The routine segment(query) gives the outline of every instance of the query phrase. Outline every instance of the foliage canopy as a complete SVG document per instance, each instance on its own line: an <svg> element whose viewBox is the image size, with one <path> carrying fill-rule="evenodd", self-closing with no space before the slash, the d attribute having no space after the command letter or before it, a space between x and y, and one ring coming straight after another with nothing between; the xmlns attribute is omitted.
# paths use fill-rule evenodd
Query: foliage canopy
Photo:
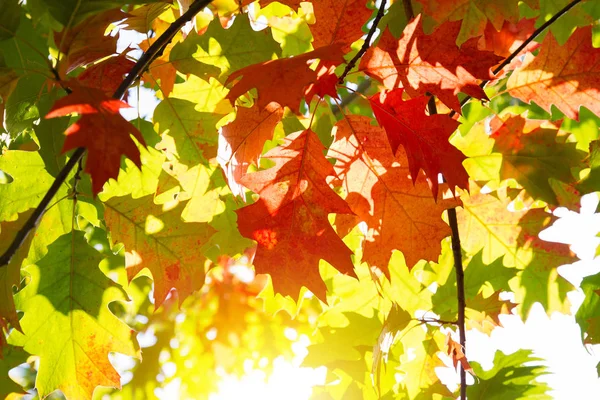
<svg viewBox="0 0 600 400"><path fill-rule="evenodd" d="M577 208L582 194L599 191L600 57L599 2L575 0L377 0L133 0L0 0L0 147L0 354L0 397L14 398L34 387L40 398L64 395L67 399L116 398L155 398L157 390L178 379L182 398L207 398L224 374L243 374L245 359L272 368L277 357L291 358L297 335L311 338L304 366L327 366L327 383L314 389L315 398L382 398L437 399L458 397L435 375L445 352L459 368L478 377L467 390L469 398L548 398L546 385L535 379L546 372L529 352L497 353L491 371L467 360L464 353L464 330L475 329L490 334L504 314L516 313L524 319L537 301L549 312L570 312L566 294L574 287L557 273L558 266L576 261L567 245L542 241L538 234L553 224L555 207ZM586 343L600 343L599 281L597 274L582 281L586 297L576 317ZM131 379L122 387L111 352L136 358ZM31 377L20 387L7 373L19 364ZM138 343L138 331L153 336L154 344ZM175 375L163 372L165 363L176 365ZM157 102L150 115L140 103Z"/></svg>

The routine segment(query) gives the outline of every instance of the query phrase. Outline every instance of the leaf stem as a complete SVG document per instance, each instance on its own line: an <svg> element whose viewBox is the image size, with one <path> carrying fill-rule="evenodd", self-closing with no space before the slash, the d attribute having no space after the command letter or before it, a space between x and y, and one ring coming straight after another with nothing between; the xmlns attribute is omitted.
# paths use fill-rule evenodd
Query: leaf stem
<svg viewBox="0 0 600 400"><path fill-rule="evenodd" d="M199 12L212 2L212 0L197 0L191 4L188 10L169 26L138 60L135 65L121 83L115 92L112 97L116 99L121 99L129 87L164 49L171 41L177 32ZM85 148L81 147L75 150L66 164L57 175L53 183L37 207L23 226L18 232L11 244L0 258L0 268L7 266L15 253L22 245L30 233L35 229L49 204L67 178L71 171L79 162L85 153Z"/></svg>
<svg viewBox="0 0 600 400"><path fill-rule="evenodd" d="M515 58L538 36L562 16L568 12L569 10L582 1L583 0L573 0L551 18L535 30L528 38L499 65L492 71L495 76L497 74ZM460 103L461 108L473 97L467 96ZM480 83L480 87L484 88L490 80L485 80ZM456 111L452 111L449 116L452 117Z"/></svg>
<svg viewBox="0 0 600 400"><path fill-rule="evenodd" d="M414 11L413 9L411 0L402 0L405 13L406 17L408 21L412 20L414 17Z"/></svg>
<svg viewBox="0 0 600 400"><path fill-rule="evenodd" d="M375 17L372 23L372 25L362 46L356 55L349 61L344 70L338 81L342 85L347 75L354 67L358 61L366 52L370 46L370 43L380 21L384 14L387 0L382 0L381 4Z"/></svg>

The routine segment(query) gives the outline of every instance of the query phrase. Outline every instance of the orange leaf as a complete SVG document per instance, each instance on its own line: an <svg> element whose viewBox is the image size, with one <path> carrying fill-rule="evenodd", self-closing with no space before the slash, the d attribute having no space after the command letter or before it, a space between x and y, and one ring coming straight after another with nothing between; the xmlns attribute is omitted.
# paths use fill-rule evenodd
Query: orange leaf
<svg viewBox="0 0 600 400"><path fill-rule="evenodd" d="M364 0L320 0L316 1L312 1L315 15L316 23L310 27L314 38L313 45L316 48L336 43L343 45L344 51L350 50L350 45L357 40L363 35L362 28L372 14L372 10L366 8Z"/></svg>
<svg viewBox="0 0 600 400"><path fill-rule="evenodd" d="M170 53L172 49L178 42L177 38L181 36L179 32L172 41L168 44L160 55L153 60L148 69L142 76L143 81L158 86L164 97L168 97L174 87L177 75L177 71L173 64L169 59ZM155 19L152 25L156 35L141 42L139 46L143 51L147 51L156 40L171 24L159 19Z"/></svg>
<svg viewBox="0 0 600 400"><path fill-rule="evenodd" d="M269 103L266 108L262 109L256 104L252 108L242 107L237 107L236 119L231 123L223 127L219 139L218 160L225 172L229 187L234 195L244 197L244 190L240 182L241 178L245 175L250 164L258 161L266 141L272 139L275 128L283 116L283 109L276 103Z"/></svg>
<svg viewBox="0 0 600 400"><path fill-rule="evenodd" d="M576 30L564 45L560 46L551 32L545 37L538 55L534 57L530 53L526 58L522 67L516 70L509 79L507 86L510 94L526 102L533 101L549 113L553 104L563 112L569 118L579 120L579 107L584 106L596 114L600 114L600 49L594 48L592 44L592 26L587 26Z"/></svg>
<svg viewBox="0 0 600 400"><path fill-rule="evenodd" d="M73 82L71 94L56 101L54 105L45 118L52 118L64 116L74 113L81 114L81 118L65 131L66 138L62 149L63 153L79 147L87 147L88 153L85 169L92 177L92 187L94 195L101 191L104 184L110 178L116 179L120 168L121 156L125 155L139 167L141 166L139 151L130 136L131 133L140 143L145 145L141 132L119 114L119 109L129 107L129 105L119 100L107 97L102 90L82 86Z"/></svg>
<svg viewBox="0 0 600 400"><path fill-rule="evenodd" d="M377 266L389 276L387 266L393 250L399 250L403 252L407 264L410 268L421 259L436 260L441 250L440 240L450 235L450 229L441 218L442 211L459 203L453 199L444 199L436 203L431 194L423 173L414 183L408 169L406 156L403 149L399 149L396 157L393 156L383 129L370 124L371 120L363 116L348 116L336 124L334 142L327 155L336 159L335 170L340 177L348 194L347 201L353 211L369 228L367 239L364 244L364 260L372 266Z"/></svg>
<svg viewBox="0 0 600 400"><path fill-rule="evenodd" d="M423 169L431 182L433 195L437 199L438 185L438 174L442 173L452 190L457 186L461 188L468 188L468 175L462 164L465 157L459 150L449 143L448 139L460 124L448 116L443 114L427 115L425 112L429 98L425 96L421 96L405 101L402 98L403 89L396 89L382 95L379 93L369 99L375 116L380 125L385 128L393 154L400 145L404 146L408 159L410 174L414 182L418 175L419 170Z"/></svg>
<svg viewBox="0 0 600 400"><path fill-rule="evenodd" d="M301 100L308 92L312 93L309 85L318 83L320 79L327 79L327 74L320 75L309 67L312 60L318 59L331 65L338 65L344 62L343 53L340 45L334 44L329 46L319 48L311 52L291 58L278 59L252 65L234 72L227 78L226 85L241 76L240 81L234 84L227 97L232 103L240 96L251 89L256 88L258 93L257 102L259 108L264 109L271 102L278 102L282 107L287 106L298 114Z"/></svg>
<svg viewBox="0 0 600 400"><path fill-rule="evenodd" d="M105 60L88 68L82 73L77 78L82 85L102 90L107 96L111 96L117 89L123 80L123 76L127 74L133 67L135 63L127 58L125 52L115 57L112 57Z"/></svg>
<svg viewBox="0 0 600 400"><path fill-rule="evenodd" d="M531 19L521 19L517 24L507 21L504 22L500 31L496 30L490 22L486 25L484 33L480 40L480 49L490 51L502 57L507 57L521 45L535 30L535 18ZM531 42L526 48L526 51L531 51L536 48L539 44L535 42Z"/></svg>
<svg viewBox="0 0 600 400"><path fill-rule="evenodd" d="M463 370L473 374L473 371L464 353L461 345L457 342L452 339L451 332L448 332L446 339L447 350L447 354L451 356L453 363L455 369L460 361Z"/></svg>
<svg viewBox="0 0 600 400"><path fill-rule="evenodd" d="M323 259L344 273L355 276L351 259L352 252L337 235L328 221L328 213L352 214L352 212L344 200L337 196L327 184L326 179L334 174L333 167L323 155L323 146L316 135L310 129L286 136L284 145L273 149L263 156L276 164L273 168L247 175L241 179L241 183L261 195L258 201L237 211L239 229L243 236L257 240L258 246L254 262L257 273L271 274L274 290L282 294L297 297L302 286L306 287L322 300L326 300L326 288L319 274L319 260Z"/></svg>
<svg viewBox="0 0 600 400"><path fill-rule="evenodd" d="M117 8L100 13L85 20L76 26L68 30L55 33L54 37L54 41L64 55L60 61L59 70L62 77L78 67L83 66L112 54L115 53L118 36L105 36L105 32L108 26L113 22L121 20L128 15Z"/></svg>
<svg viewBox="0 0 600 400"><path fill-rule="evenodd" d="M455 41L460 28L460 22L447 22L440 26L430 35L424 35L420 16L418 16L408 24L399 40L395 39L387 28L377 46L369 48L362 60L359 69L367 74L380 81L389 89L404 87L407 93L412 97L430 93L436 96L446 105L457 112L461 111L460 104L456 95L461 92L479 99L488 99L485 93L478 83L478 79L491 79L490 68L500 62L502 58L488 51L477 50L477 38L470 39L460 47L456 46Z"/></svg>

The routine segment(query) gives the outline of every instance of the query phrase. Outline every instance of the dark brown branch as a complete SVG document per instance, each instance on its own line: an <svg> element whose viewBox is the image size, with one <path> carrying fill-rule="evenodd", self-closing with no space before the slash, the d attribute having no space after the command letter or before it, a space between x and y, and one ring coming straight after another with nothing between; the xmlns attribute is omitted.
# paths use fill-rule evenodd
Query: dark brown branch
<svg viewBox="0 0 600 400"><path fill-rule="evenodd" d="M380 21L384 14L387 0L382 0L381 4L375 17L372 23L372 25L363 44L361 48L355 56L348 63L338 81L339 84L343 84L345 79L347 75L354 67L358 61L366 52L370 46L370 43Z"/></svg>
<svg viewBox="0 0 600 400"><path fill-rule="evenodd" d="M210 4L212 0L196 0L183 15L182 15L167 28L140 58L132 69L124 79L112 97L120 100L129 87L164 49L171 41L177 32L200 11ZM11 259L24 242L29 234L36 228L41 218L51 201L67 178L73 168L82 158L85 153L85 148L81 147L76 149L66 164L57 175L53 183L35 210L19 231L11 244L0 258L0 268L8 265Z"/></svg>
<svg viewBox="0 0 600 400"><path fill-rule="evenodd" d="M569 11L569 10L582 1L583 0L573 0L551 18L534 31L528 38L499 65L492 71L495 76L497 74L515 58L519 55L521 51L527 47L531 42L558 19ZM467 96L460 103L461 109L471 98L471 96ZM485 80L480 83L480 87L483 89L489 82L489 80ZM455 114L455 110L450 113L450 118Z"/></svg>
<svg viewBox="0 0 600 400"><path fill-rule="evenodd" d="M460 240L456 212L455 207L448 210L449 223L452 233L452 247L457 285L458 313L458 319L457 323L459 331L460 340L460 344L464 352L466 353L466 339L465 316L465 311L466 305L464 285L464 271L462 263L462 257ZM461 364L460 371L460 396L461 400L466 400L466 391L467 387L466 382L466 372Z"/></svg>

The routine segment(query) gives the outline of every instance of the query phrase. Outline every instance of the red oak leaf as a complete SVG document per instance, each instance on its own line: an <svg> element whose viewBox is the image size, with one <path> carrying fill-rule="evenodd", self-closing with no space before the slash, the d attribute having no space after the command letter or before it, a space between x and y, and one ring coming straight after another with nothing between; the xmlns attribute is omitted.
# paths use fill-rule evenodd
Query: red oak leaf
<svg viewBox="0 0 600 400"><path fill-rule="evenodd" d="M237 211L239 229L243 236L257 240L258 246L254 262L257 273L270 273L275 291L297 298L302 285L306 287L322 300L326 299L326 287L319 274L319 260L323 259L342 272L354 276L353 265L351 259L352 252L337 235L328 221L328 213L352 214L350 208L326 183L327 178L334 175L333 167L322 154L324 148L314 132L306 130L285 137L284 145L273 149L263 156L274 162L275 167L244 176L240 182L260 195L259 201Z"/></svg>
<svg viewBox="0 0 600 400"><path fill-rule="evenodd" d="M490 51L500 56L507 57L521 45L535 30L535 18L530 19L521 19L517 24L507 21L504 22L500 31L496 30L492 24L488 22L485 28L484 34L480 40L480 49ZM530 51L540 45L532 41L525 50Z"/></svg>
<svg viewBox="0 0 600 400"><path fill-rule="evenodd" d="M431 197L429 187L422 173L413 184L404 152L400 147L395 158L391 151L384 129L371 125L371 118L353 115L347 117L336 124L334 132L335 138L327 156L336 160L335 171L342 180L348 196L346 200L352 210L368 227L367 240L364 241L364 261L379 268L389 277L388 263L394 249L403 253L409 268L422 259L436 260L441 252L441 240L450 235L450 228L441 218L443 211L460 203L454 199L443 199L437 202Z"/></svg>
<svg viewBox="0 0 600 400"><path fill-rule="evenodd" d="M579 120L579 109L582 105L596 114L600 114L600 49L594 47L592 43L592 26L587 26L576 30L564 45L560 46L552 34L548 34L542 43L540 51L535 58L530 53L526 58L522 67L516 70L509 79L507 86L510 94L526 102L533 101L549 113L553 104L571 119Z"/></svg>
<svg viewBox="0 0 600 400"><path fill-rule="evenodd" d="M217 159L225 172L229 187L234 195L244 197L244 189L240 182L241 178L245 175L250 164L258 161L266 141L272 139L274 130L283 115L283 109L276 103L269 103L266 108L260 108L256 103L252 108L242 107L237 107L236 119L231 123L223 127L219 137L219 143Z"/></svg>
<svg viewBox="0 0 600 400"><path fill-rule="evenodd" d="M399 146L404 145L408 159L410 174L414 182L422 168L431 182L433 195L437 199L438 187L438 173L442 174L452 190L457 186L464 189L468 188L468 175L462 164L466 157L447 140L460 124L445 114L428 115L425 112L429 97L423 96L404 101L402 97L403 89L395 89L382 95L378 93L369 99L375 116L380 124L385 130L394 154Z"/></svg>
<svg viewBox="0 0 600 400"><path fill-rule="evenodd" d="M232 73L227 79L226 85L241 76L240 81L234 84L227 96L232 103L241 95L253 88L257 89L257 103L260 109L265 109L270 102L276 102L283 107L287 106L298 114L301 101L304 96L313 95L311 84L317 84L329 94L331 90L322 80L330 81L329 74L320 75L309 67L313 60L318 59L327 66L338 65L344 62L342 47L338 44L333 44L296 57L273 60L248 66Z"/></svg>
<svg viewBox="0 0 600 400"><path fill-rule="evenodd" d="M316 23L310 27L314 38L313 45L317 48L335 43L343 45L344 51L348 51L352 43L357 40L363 35L362 28L372 14L372 10L366 8L364 0L316 0L312 2L314 10Z"/></svg>
<svg viewBox="0 0 600 400"><path fill-rule="evenodd" d="M88 68L82 73L77 78L82 85L102 90L107 96L111 96L118 88L123 78L133 67L135 63L127 58L125 52L115 57L112 57L105 60Z"/></svg>
<svg viewBox="0 0 600 400"><path fill-rule="evenodd" d="M461 92L479 99L488 99L485 93L478 83L478 79L492 79L490 68L500 62L502 58L488 51L477 50L477 38L470 39L459 48L455 43L460 27L460 22L447 22L440 26L430 35L424 35L420 16L417 17L407 25L400 39L395 39L387 28L376 47L371 47L362 59L359 69L367 74L380 81L389 89L403 87L412 98L429 93L436 96L450 108L460 113L460 104L456 95Z"/></svg>
<svg viewBox="0 0 600 400"><path fill-rule="evenodd" d="M120 168L121 156L125 155L139 167L141 164L139 151L130 136L131 133L140 143L145 144L141 132L119 114L119 109L131 107L126 103L106 96L102 90L79 85L73 82L71 94L56 101L54 105L45 118L52 118L64 116L74 113L81 115L80 119L68 128L65 133L66 137L62 152L66 152L79 147L87 147L88 153L85 169L91 176L94 196L101 191L104 184L110 178L116 179Z"/></svg>
<svg viewBox="0 0 600 400"><path fill-rule="evenodd" d="M118 36L105 36L105 32L108 26L113 22L121 20L128 15L117 8L100 13L89 18L67 31L55 32L54 41L64 55L60 60L58 69L62 77L78 67L85 65L115 53Z"/></svg>

